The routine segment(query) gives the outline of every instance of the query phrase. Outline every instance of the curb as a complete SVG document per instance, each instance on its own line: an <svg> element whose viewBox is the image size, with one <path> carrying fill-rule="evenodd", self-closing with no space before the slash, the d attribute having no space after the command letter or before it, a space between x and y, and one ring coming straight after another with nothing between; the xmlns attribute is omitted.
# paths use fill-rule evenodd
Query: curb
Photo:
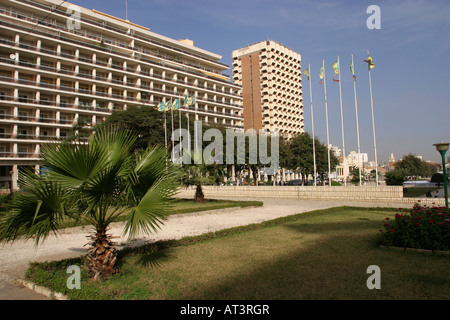
<svg viewBox="0 0 450 320"><path fill-rule="evenodd" d="M26 281L21 279L17 279L16 282L20 285L32 290L37 293L47 297L53 300L69 300L68 297L61 293L51 291L51 290L45 287L37 285L31 282Z"/></svg>
<svg viewBox="0 0 450 320"><path fill-rule="evenodd" d="M381 245L380 246L380 247L386 249L390 249L398 251L407 251L420 253L433 254L438 254L443 255L450 256L450 251L437 250L421 249L412 248L398 247L392 247Z"/></svg>

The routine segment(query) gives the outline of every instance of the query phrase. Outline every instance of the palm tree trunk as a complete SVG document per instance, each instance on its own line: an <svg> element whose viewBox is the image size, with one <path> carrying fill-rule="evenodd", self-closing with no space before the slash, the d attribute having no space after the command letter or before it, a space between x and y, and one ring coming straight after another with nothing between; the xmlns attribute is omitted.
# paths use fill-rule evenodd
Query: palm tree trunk
<svg viewBox="0 0 450 320"><path fill-rule="evenodd" d="M87 263L87 268L91 276L95 279L103 278L102 279L108 278L111 275L118 272L120 270L115 265L117 258L117 254L116 243L111 240L115 237L108 235L104 229L97 229L96 232L87 237L92 240L88 243L92 247L88 250L86 265Z"/></svg>
<svg viewBox="0 0 450 320"><path fill-rule="evenodd" d="M197 183L196 192L195 191L194 201L198 203L203 203L205 201L204 196L204 194L202 188L201 183Z"/></svg>

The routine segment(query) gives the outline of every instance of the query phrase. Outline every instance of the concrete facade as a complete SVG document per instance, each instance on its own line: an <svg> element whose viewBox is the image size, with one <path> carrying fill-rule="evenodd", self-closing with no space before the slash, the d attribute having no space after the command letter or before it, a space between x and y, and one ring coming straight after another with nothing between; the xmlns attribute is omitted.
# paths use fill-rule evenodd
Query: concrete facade
<svg viewBox="0 0 450 320"><path fill-rule="evenodd" d="M304 131L303 105L301 69L301 55L286 47L273 41L265 41L233 51L233 80L235 84L242 87L244 122L244 130L253 129L258 130L262 128L271 131L277 130L281 134L291 137Z"/></svg>
<svg viewBox="0 0 450 320"><path fill-rule="evenodd" d="M194 105L180 108L183 114L210 124L216 123L242 130L243 124L241 88L231 82L230 77L222 73L230 67L220 62L221 56L197 47L190 39L176 40L151 32L149 28L94 10L87 9L57 0L19 0L0 2L0 185L6 186L12 182L15 190L18 172L24 167L34 168L38 172L37 162L41 145L61 140L70 135L74 124L81 120L86 126L93 126L102 121L114 111L126 110L130 106L155 106L161 102L182 99L187 95L196 97Z"/></svg>

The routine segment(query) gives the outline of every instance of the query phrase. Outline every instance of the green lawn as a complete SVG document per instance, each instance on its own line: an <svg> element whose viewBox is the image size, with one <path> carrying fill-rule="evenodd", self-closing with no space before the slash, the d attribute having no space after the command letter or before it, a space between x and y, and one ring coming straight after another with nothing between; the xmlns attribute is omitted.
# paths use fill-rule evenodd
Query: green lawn
<svg viewBox="0 0 450 320"><path fill-rule="evenodd" d="M399 299L448 299L450 290L449 256L422 254L414 252L400 252L379 247L384 218L395 214L394 210L344 207L305 213L258 224L230 229L195 237L178 240L161 242L136 249L122 251L120 258L122 274L103 282L94 282L83 276L80 290L67 290L66 285L67 276L66 269L71 264L82 264L80 259L32 265L27 273L27 279L68 295L73 299L162 299L166 300L239 299L257 300L262 299ZM381 289L368 290L366 283L369 276L366 271L370 265L379 265L381 272Z"/></svg>

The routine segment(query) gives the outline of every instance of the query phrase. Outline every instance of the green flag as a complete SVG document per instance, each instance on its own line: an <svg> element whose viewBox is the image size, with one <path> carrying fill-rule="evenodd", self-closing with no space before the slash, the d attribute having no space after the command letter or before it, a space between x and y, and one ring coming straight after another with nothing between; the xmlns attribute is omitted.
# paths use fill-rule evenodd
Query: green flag
<svg viewBox="0 0 450 320"><path fill-rule="evenodd" d="M350 70L352 74L354 79L356 80L356 76L354 70L353 57L350 63Z"/></svg>
<svg viewBox="0 0 450 320"><path fill-rule="evenodd" d="M162 102L158 105L158 109L160 112L164 112L165 110L165 106L164 102Z"/></svg>
<svg viewBox="0 0 450 320"><path fill-rule="evenodd" d="M308 77L308 80L310 80L310 67L308 67L308 69L303 70L303 74Z"/></svg>

